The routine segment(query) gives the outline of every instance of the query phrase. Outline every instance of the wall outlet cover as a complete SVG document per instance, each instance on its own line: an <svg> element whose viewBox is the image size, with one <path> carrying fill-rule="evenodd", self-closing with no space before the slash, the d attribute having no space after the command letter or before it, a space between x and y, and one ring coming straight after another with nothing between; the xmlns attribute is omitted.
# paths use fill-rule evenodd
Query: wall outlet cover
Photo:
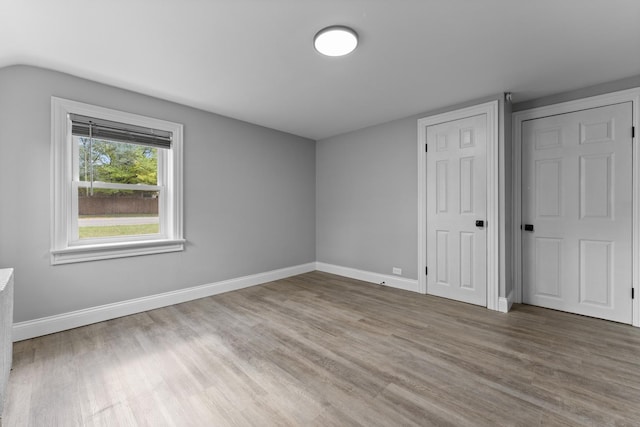
<svg viewBox="0 0 640 427"><path fill-rule="evenodd" d="M398 275L402 275L402 269L397 267L393 267L392 272L394 273L392 274Z"/></svg>

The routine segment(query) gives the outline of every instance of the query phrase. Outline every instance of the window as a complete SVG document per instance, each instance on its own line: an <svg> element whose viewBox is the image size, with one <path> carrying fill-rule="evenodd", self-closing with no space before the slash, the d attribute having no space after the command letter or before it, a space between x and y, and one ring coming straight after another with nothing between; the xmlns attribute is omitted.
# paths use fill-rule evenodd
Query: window
<svg viewBox="0 0 640 427"><path fill-rule="evenodd" d="M52 241L51 264L59 264L178 251L184 248L182 229L182 125L63 99L52 97Z"/></svg>

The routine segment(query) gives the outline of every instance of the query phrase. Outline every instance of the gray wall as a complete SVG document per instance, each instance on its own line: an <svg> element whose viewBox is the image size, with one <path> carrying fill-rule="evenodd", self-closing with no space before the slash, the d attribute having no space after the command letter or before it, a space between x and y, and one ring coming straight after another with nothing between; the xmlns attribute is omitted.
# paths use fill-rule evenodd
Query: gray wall
<svg viewBox="0 0 640 427"><path fill-rule="evenodd" d="M499 95L427 112L317 142L52 71L23 66L0 68L0 267L16 267L16 302L15 321L22 321L315 261L323 262L390 275L392 267L402 267L404 277L417 279L417 119L496 99L501 101L501 156L511 159L510 104L503 104ZM185 234L188 241L185 252L57 266L49 266L49 211L50 99L52 95L185 124ZM514 111L640 86L640 76L513 105ZM501 296L511 291L511 161L504 162L504 209L506 225L503 243L505 263L501 268Z"/></svg>
<svg viewBox="0 0 640 427"><path fill-rule="evenodd" d="M315 141L306 139L52 71L24 66L0 68L0 267L15 267L15 321L22 321L267 271L315 261ZM56 96L181 123L184 127L185 236L188 241L184 252L54 266L49 262L50 232L50 96Z"/></svg>
<svg viewBox="0 0 640 427"><path fill-rule="evenodd" d="M640 75L627 78L574 90L523 102L513 104L513 112L521 111L538 107L564 102L590 97L633 88L640 87ZM514 96L517 98L517 94Z"/></svg>
<svg viewBox="0 0 640 427"><path fill-rule="evenodd" d="M316 252L318 261L383 274L392 274L392 267L402 267L404 277L417 280L417 119L498 99L502 110L502 95L496 95L417 115L318 141L316 145L316 207L317 247ZM510 269L504 271L503 276L510 274ZM504 295L504 283L501 287L501 295Z"/></svg>
<svg viewBox="0 0 640 427"><path fill-rule="evenodd" d="M318 141L316 145L316 176L317 261L384 274L392 274L392 267L401 267L405 277L416 278L417 248L417 124L415 118L408 118Z"/></svg>

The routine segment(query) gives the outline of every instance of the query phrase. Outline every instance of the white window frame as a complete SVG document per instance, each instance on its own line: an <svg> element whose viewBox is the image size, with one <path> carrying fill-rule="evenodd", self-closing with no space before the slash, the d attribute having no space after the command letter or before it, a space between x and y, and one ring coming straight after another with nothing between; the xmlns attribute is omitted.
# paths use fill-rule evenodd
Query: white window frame
<svg viewBox="0 0 640 427"><path fill-rule="evenodd" d="M183 126L180 124L60 98L52 96L51 186L51 264L54 265L153 254L180 251L184 250L183 225L183 188L182 184L183 158ZM78 212L77 195L78 189L84 185L78 181L78 172L74 160L77 150L72 138L70 113L144 127L173 132L171 149L158 149L158 186L150 186L93 182L93 188L119 188L126 189L160 191L159 205L160 217L159 233L154 235L129 236L95 239L78 239Z"/></svg>

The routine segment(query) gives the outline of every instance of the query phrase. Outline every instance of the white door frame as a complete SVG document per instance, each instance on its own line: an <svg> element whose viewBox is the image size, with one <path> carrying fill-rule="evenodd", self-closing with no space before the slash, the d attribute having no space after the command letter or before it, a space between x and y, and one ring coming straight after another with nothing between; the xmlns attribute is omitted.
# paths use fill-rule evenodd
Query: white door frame
<svg viewBox="0 0 640 427"><path fill-rule="evenodd" d="M522 242L520 226L522 222L522 196L521 192L522 180L522 122L548 116L562 114L624 102L632 102L632 125L637 131L640 118L640 87L627 90L531 109L513 113L513 230L513 246L514 252L513 263L514 285L514 302L521 303L523 294ZM636 296L632 304L632 325L640 328L640 297L639 293L640 265L640 204L640 150L638 144L639 136L637 132L632 141L633 146L632 165L632 256L633 266L631 287L633 287Z"/></svg>
<svg viewBox="0 0 640 427"><path fill-rule="evenodd" d="M418 292L426 294L427 290L427 279L425 274L427 249L426 238L426 154L425 150L426 138L426 127L483 114L487 114L487 141L486 145L487 155L487 216L486 221L487 243L487 309L498 310L499 286L499 178L498 104L496 100L474 106L423 118L418 120L418 139L417 143L418 153Z"/></svg>

